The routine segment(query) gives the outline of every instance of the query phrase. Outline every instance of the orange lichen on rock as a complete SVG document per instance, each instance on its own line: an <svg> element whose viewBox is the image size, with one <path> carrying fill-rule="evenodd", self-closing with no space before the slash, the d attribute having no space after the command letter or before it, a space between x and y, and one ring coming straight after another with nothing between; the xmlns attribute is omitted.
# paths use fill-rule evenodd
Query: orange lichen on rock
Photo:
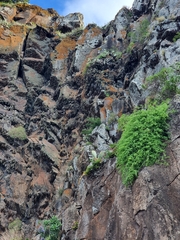
<svg viewBox="0 0 180 240"><path fill-rule="evenodd" d="M48 187L51 188L48 178L48 174L45 172L39 167L37 167L36 171L36 175L32 181L31 184L31 186L38 185L50 186Z"/></svg>
<svg viewBox="0 0 180 240"><path fill-rule="evenodd" d="M83 73L85 73L86 70L85 70L87 67L88 62L96 56L97 50L98 49L94 49L90 52L91 53L87 55L83 63L82 64L80 72Z"/></svg>
<svg viewBox="0 0 180 240"><path fill-rule="evenodd" d="M100 114L101 122L105 122L106 118L106 111L105 107L101 107L103 108L100 108Z"/></svg>
<svg viewBox="0 0 180 240"><path fill-rule="evenodd" d="M18 10L18 11L22 11L31 10L33 13L38 15L38 14L40 15L45 14L43 15L50 16L55 14L51 14L48 10L43 9L40 7L36 5L32 5L24 3L17 3L16 6Z"/></svg>
<svg viewBox="0 0 180 240"><path fill-rule="evenodd" d="M103 77L101 77L102 80L106 83L112 82L111 81L111 80L107 78Z"/></svg>
<svg viewBox="0 0 180 240"><path fill-rule="evenodd" d="M68 188L69 189L65 189L63 192L63 196L65 196L69 198L71 197L73 193L72 189Z"/></svg>
<svg viewBox="0 0 180 240"><path fill-rule="evenodd" d="M1 51L6 51L7 49L12 50L16 50L17 46L19 51L22 47L24 39L26 35L25 27L23 26L18 25L14 25L13 27L12 25L10 29L8 29L0 28L0 47Z"/></svg>
<svg viewBox="0 0 180 240"><path fill-rule="evenodd" d="M120 31L120 32L122 39L125 39L127 35L127 31L123 29L123 30Z"/></svg>
<svg viewBox="0 0 180 240"><path fill-rule="evenodd" d="M76 45L76 41L75 40L68 37L64 39L56 46L55 50L56 48L57 54L57 59L64 59L68 57L68 54L70 50L74 50Z"/></svg>
<svg viewBox="0 0 180 240"><path fill-rule="evenodd" d="M108 91L116 93L118 92L118 89L115 87L111 85L109 86L108 87Z"/></svg>
<svg viewBox="0 0 180 240"><path fill-rule="evenodd" d="M112 106L112 103L114 99L111 97L106 97L104 100L104 105L105 109L111 110Z"/></svg>
<svg viewBox="0 0 180 240"><path fill-rule="evenodd" d="M93 40L91 39L101 34L101 32L100 28L96 27L95 27L89 30L86 28L84 30L81 36L78 40L77 44L80 45L84 43L87 39L89 40Z"/></svg>
<svg viewBox="0 0 180 240"><path fill-rule="evenodd" d="M19 25L17 24L16 26L15 22L10 28L10 31L11 29L12 33L17 34L24 34L25 36L26 32L27 29L25 25Z"/></svg>
<svg viewBox="0 0 180 240"><path fill-rule="evenodd" d="M69 98L71 98L76 99L78 92L78 90L74 90L72 89L67 85L66 84L63 88L62 86L61 93L63 96L64 97L68 99Z"/></svg>
<svg viewBox="0 0 180 240"><path fill-rule="evenodd" d="M91 30L91 37L95 37L101 34L102 32L100 28L98 27L93 27Z"/></svg>
<svg viewBox="0 0 180 240"><path fill-rule="evenodd" d="M86 35L88 31L88 30L86 27L83 31L83 32L80 38L78 39L77 44L80 45L84 43L86 39Z"/></svg>
<svg viewBox="0 0 180 240"><path fill-rule="evenodd" d="M52 100L52 98L44 94L43 94L39 97L47 107L48 105L50 109L51 108L54 108L56 105L55 101Z"/></svg>

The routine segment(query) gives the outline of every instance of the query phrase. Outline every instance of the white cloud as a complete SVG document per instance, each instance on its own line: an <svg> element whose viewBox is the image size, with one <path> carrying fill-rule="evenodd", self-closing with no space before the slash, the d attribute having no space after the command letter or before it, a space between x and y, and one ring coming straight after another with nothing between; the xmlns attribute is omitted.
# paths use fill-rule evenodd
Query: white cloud
<svg viewBox="0 0 180 240"><path fill-rule="evenodd" d="M117 13L123 6L132 7L133 0L83 0L67 0L65 4L65 8L62 15L66 15L70 13L79 12L83 14L84 16L84 21L86 26L89 23L96 23L100 26L102 26L106 24L110 21L114 19L114 18Z"/></svg>

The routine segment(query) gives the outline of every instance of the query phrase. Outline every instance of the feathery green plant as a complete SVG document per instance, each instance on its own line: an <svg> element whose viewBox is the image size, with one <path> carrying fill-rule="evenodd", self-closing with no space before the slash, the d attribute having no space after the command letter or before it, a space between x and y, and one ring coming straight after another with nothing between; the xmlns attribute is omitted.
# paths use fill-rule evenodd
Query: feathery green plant
<svg viewBox="0 0 180 240"><path fill-rule="evenodd" d="M178 89L178 85L180 82L180 63L176 63L176 64L172 66L167 68L163 68L157 73L151 76L146 79L147 84L146 86L147 88L151 83L155 84L154 90L155 88L159 96L157 100L162 101L172 97L176 95L174 94L180 93L180 90Z"/></svg>
<svg viewBox="0 0 180 240"><path fill-rule="evenodd" d="M100 118L96 117L90 117L86 119L88 120L87 121L85 125L85 129L82 130L82 134L88 135L91 134L91 133L95 127L100 126L101 122Z"/></svg>
<svg viewBox="0 0 180 240"><path fill-rule="evenodd" d="M27 135L24 127L20 126L16 127L12 127L9 131L8 134L10 137L15 139L16 138L20 140L22 140L22 141L27 139Z"/></svg>
<svg viewBox="0 0 180 240"><path fill-rule="evenodd" d="M177 32L175 36L173 38L173 42L176 42L179 38L180 40L180 32Z"/></svg>
<svg viewBox="0 0 180 240"><path fill-rule="evenodd" d="M59 233L62 225L60 221L56 216L52 216L51 219L45 220L43 221L43 225L45 229L45 231L40 234L42 235L40 236L45 237L46 240L58 240L59 238Z"/></svg>
<svg viewBox="0 0 180 240"><path fill-rule="evenodd" d="M151 106L146 110L137 110L130 115L124 117L122 116L119 120L119 127L123 132L121 137L117 144L116 154L117 156L117 168L121 174L122 178L123 184L127 186L132 184L137 177L139 172L143 167L150 166L156 163L165 163L165 152L166 142L168 138L168 128L169 126L167 122L169 114L168 111L168 105L165 101L158 106Z"/></svg>

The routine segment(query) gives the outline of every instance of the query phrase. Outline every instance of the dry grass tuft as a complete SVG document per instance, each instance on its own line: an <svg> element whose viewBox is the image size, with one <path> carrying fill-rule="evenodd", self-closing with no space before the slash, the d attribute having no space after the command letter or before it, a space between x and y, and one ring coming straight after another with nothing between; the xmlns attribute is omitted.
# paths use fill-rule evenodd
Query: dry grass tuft
<svg viewBox="0 0 180 240"><path fill-rule="evenodd" d="M8 230L1 235L3 236L0 236L0 239L3 240L23 240L24 238L23 239L23 235L20 231L14 230Z"/></svg>

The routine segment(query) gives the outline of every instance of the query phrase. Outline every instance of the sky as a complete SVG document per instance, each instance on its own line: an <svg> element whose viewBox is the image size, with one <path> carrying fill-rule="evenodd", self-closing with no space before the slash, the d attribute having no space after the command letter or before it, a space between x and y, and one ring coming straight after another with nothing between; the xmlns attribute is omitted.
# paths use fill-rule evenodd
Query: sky
<svg viewBox="0 0 180 240"><path fill-rule="evenodd" d="M124 6L128 7L132 7L133 0L47 0L49 1L43 0L30 0L30 3L33 4L37 5L45 9L48 8L54 8L60 15L65 16L70 13L79 12L83 14L84 16L84 22L86 26L89 23L95 23L100 26L104 26L106 24L110 21L113 20L118 11Z"/></svg>

